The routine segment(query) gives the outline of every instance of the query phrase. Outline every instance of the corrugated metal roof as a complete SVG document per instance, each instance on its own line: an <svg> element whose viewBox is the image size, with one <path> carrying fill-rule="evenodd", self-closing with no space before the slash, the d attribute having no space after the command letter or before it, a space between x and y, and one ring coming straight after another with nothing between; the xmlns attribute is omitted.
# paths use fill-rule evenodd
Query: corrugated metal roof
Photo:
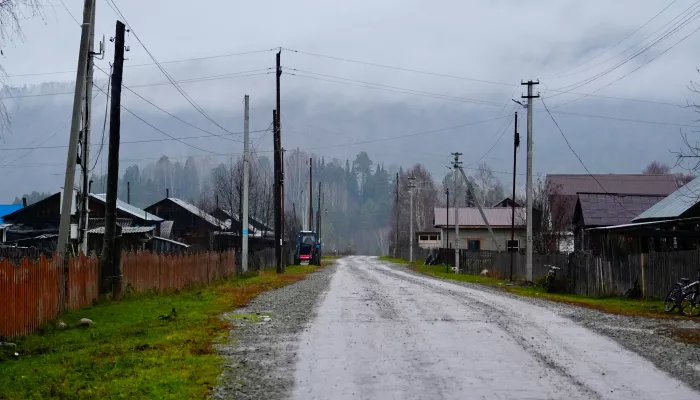
<svg viewBox="0 0 700 400"><path fill-rule="evenodd" d="M146 233L154 231L156 227L126 227L122 228L122 234L133 234ZM88 233L93 234L104 234L105 228L103 227L100 227L89 230Z"/></svg>
<svg viewBox="0 0 700 400"><path fill-rule="evenodd" d="M163 221L163 219L155 215L149 213L144 210L117 199L117 208L122 211L146 221L161 222ZM106 202L106 194L95 194L91 193L90 196L104 203Z"/></svg>
<svg viewBox="0 0 700 400"><path fill-rule="evenodd" d="M511 208L497 207L495 208L483 208L484 213L489 223L493 227L511 227L511 219L512 212ZM467 208L460 208L458 213L460 226L464 226L487 227L477 207L469 207ZM434 227L447 225L447 218L448 213L446 208L434 208ZM525 208L515 208L516 217L515 222L517 227L522 227L525 219ZM449 208L449 224L454 226L455 216L455 208Z"/></svg>
<svg viewBox="0 0 700 400"><path fill-rule="evenodd" d="M592 176L587 174L547 174L546 179L551 188L556 191L558 195L575 195L578 193L599 193L634 194L659 195L666 196L675 191L680 186L675 175L665 174L661 175L645 174L593 174Z"/></svg>
<svg viewBox="0 0 700 400"><path fill-rule="evenodd" d="M227 229L230 227L230 223L227 223L218 219L206 212L200 209L194 205L183 200L176 198L167 198L169 200L193 214L197 215L209 223L222 229Z"/></svg>
<svg viewBox="0 0 700 400"><path fill-rule="evenodd" d="M24 207L23 206L22 204L0 204L0 224L4 223L3 222L3 217L16 211Z"/></svg>
<svg viewBox="0 0 700 400"><path fill-rule="evenodd" d="M580 193L578 199L581 209L583 220L586 226L606 226L623 224L628 223L637 215L643 212L665 198L661 196L621 195L590 193Z"/></svg>
<svg viewBox="0 0 700 400"><path fill-rule="evenodd" d="M700 201L700 178L699 176L686 185L675 191L653 206L643 212L632 220L636 222L647 220L656 219L677 218L679 217Z"/></svg>

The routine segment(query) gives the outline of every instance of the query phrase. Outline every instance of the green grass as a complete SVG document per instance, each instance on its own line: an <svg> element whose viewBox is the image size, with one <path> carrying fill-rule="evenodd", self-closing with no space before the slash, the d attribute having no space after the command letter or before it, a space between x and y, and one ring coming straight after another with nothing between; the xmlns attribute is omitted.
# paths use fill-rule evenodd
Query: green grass
<svg viewBox="0 0 700 400"><path fill-rule="evenodd" d="M410 263L409 261L401 258L393 258L389 256L382 256L378 258L381 260L398 264L402 264L409 265Z"/></svg>
<svg viewBox="0 0 700 400"><path fill-rule="evenodd" d="M420 265L412 267L415 271L425 274L451 280L481 284L497 288L501 290L524 296L544 299L598 310L614 314L629 315L636 315L659 318L677 317L677 314L668 314L663 312L663 300L635 300L618 297L589 297L559 293L548 293L542 286L527 286L520 282L511 285L508 281L492 277L466 274L455 274L447 271L445 265L435 266Z"/></svg>
<svg viewBox="0 0 700 400"><path fill-rule="evenodd" d="M47 324L33 334L14 339L20 357L16 360L0 357L0 399L89 398L158 398L175 399L204 398L209 393L222 369L222 360L216 353L213 343L227 339L230 326L218 317L222 313L243 305L262 292L295 282L319 268L314 266L288 266L284 275L267 272L235 278L212 285L168 294L139 294L118 302L105 302L82 310L65 313L60 318L71 327L81 318L88 318L96 322L92 328L55 330L55 323ZM170 313L174 307L178 315L170 320L160 320L158 316Z"/></svg>

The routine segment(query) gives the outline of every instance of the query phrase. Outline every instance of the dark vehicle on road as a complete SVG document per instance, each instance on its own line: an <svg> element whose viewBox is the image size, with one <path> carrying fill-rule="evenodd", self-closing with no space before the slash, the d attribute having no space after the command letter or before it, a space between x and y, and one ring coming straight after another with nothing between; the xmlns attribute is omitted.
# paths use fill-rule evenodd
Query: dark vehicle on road
<svg viewBox="0 0 700 400"><path fill-rule="evenodd" d="M297 238L294 260L294 264L298 265L302 264L307 265L307 264L320 265L321 255L321 246L316 232L310 231L300 231Z"/></svg>

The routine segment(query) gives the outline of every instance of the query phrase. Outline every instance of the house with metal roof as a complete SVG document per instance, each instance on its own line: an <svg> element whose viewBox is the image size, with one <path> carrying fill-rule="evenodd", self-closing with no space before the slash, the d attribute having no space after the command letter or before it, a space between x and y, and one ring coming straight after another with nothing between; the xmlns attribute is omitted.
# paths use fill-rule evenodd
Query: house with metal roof
<svg viewBox="0 0 700 400"><path fill-rule="evenodd" d="M586 232L592 239L602 244L604 248L613 249L618 252L623 251L646 252L672 251L696 249L700 249L700 176L641 212L630 221L599 227L589 227Z"/></svg>
<svg viewBox="0 0 700 400"><path fill-rule="evenodd" d="M230 230L230 222L222 221L196 206L179 198L168 197L146 207L147 211L164 219L173 222L167 227L171 230L169 238L189 245L194 250L211 250L217 247L213 235L217 232Z"/></svg>
<svg viewBox="0 0 700 400"><path fill-rule="evenodd" d="M505 207L486 207L482 208L496 238L498 245L492 240L485 222L477 207L469 207L459 208L457 213L454 208L435 207L434 212L434 227L440 230L440 235L444 247L455 247L456 238L455 215L459 218L459 247L473 251L485 250L496 251L506 249L507 241L511 239L512 209ZM520 248L524 248L526 233L524 208L515 208L515 240L518 240Z"/></svg>
<svg viewBox="0 0 700 400"><path fill-rule="evenodd" d="M689 183L673 192L663 199L634 218L632 222L645 222L694 217L700 216L700 176L689 182Z"/></svg>
<svg viewBox="0 0 700 400"><path fill-rule="evenodd" d="M4 234L8 243L21 243L27 246L34 246L40 243L42 249L48 252L55 250L60 223L61 191L55 194L35 203L17 210L4 216L4 221L11 226L6 229ZM123 201L117 199L117 222L126 230L125 235L137 234L126 227L139 227L149 232L156 231L163 220L157 216ZM104 223L106 203L104 194L91 194L89 198L90 220L88 224L88 245L91 250L100 250L99 244L90 244L90 238L99 235L99 229L104 229ZM77 216L72 216L73 223L77 223ZM143 235L146 232L137 232Z"/></svg>
<svg viewBox="0 0 700 400"><path fill-rule="evenodd" d="M664 196L654 195L595 193L579 193L575 210L572 220L575 236L575 248L579 250L590 250L598 254L600 250L600 243L594 240L587 233L587 229L625 224L629 223L637 216L664 199Z"/></svg>

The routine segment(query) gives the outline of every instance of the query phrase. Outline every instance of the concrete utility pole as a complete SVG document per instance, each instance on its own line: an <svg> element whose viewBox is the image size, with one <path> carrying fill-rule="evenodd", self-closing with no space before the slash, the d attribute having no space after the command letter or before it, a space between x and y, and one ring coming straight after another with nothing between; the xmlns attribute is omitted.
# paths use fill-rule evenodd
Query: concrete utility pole
<svg viewBox="0 0 700 400"><path fill-rule="evenodd" d="M533 251L532 247L533 239L533 168L532 164L533 152L533 98L539 98L539 93L533 96L533 89L534 85L538 85L539 81L531 81L520 83L528 86L528 94L520 97L528 99L527 110L527 170L526 193L526 201L527 205L526 216L526 279L531 282L533 279L533 270L532 259Z"/></svg>
<svg viewBox="0 0 700 400"><path fill-rule="evenodd" d="M92 13L90 24L88 59L86 78L84 123L81 140L81 154L80 156L82 168L81 185L81 218L79 219L80 245L80 249L86 256L88 252L89 207L89 181L90 139L92 115L92 95L94 60L94 53L95 9L95 1L93 0Z"/></svg>
<svg viewBox="0 0 700 400"><path fill-rule="evenodd" d="M409 210L410 218L410 247L409 252L410 264L413 264L414 261L413 256L414 234L413 227L413 204L415 184L415 177L412 176L408 178L409 181L408 186L410 194L410 206Z"/></svg>
<svg viewBox="0 0 700 400"><path fill-rule="evenodd" d="M514 240L515 228L515 198L517 170L517 150L520 143L520 139L518 131L518 114L519 113L515 112L514 123L514 143L513 174L512 195L512 199L513 203L511 209L512 207L511 224L511 242L515 241ZM512 281L513 279L513 274L514 254L516 251L512 249L508 249L510 252L510 275L509 280Z"/></svg>
<svg viewBox="0 0 700 400"><path fill-rule="evenodd" d="M103 247L101 265L103 293L107 293L111 287L114 299L119 299L121 295L121 248L117 246L118 242L117 237L116 211L118 187L119 167L121 94L125 44L125 24L118 20L116 26L114 63L111 84L112 95L110 109L110 132L108 151L108 167L105 212L105 229L103 239Z"/></svg>
<svg viewBox="0 0 700 400"><path fill-rule="evenodd" d="M242 237L241 262L242 273L248 272L248 249L249 205L249 164L250 160L249 149L249 96L245 94L244 99L244 149L243 170L244 174L243 183L242 230L241 233Z"/></svg>
<svg viewBox="0 0 700 400"><path fill-rule="evenodd" d="M84 5L81 37L76 78L71 127L68 147L65 178L64 180L57 250L61 255L66 253L69 237L71 221L71 213L73 198L73 193L77 156L77 150L79 138L79 132L81 121L82 97L84 93L86 76L88 54L90 51L90 29L93 16L93 9L95 5L95 0L85 0Z"/></svg>
<svg viewBox="0 0 700 400"><path fill-rule="evenodd" d="M396 177L395 210L395 230L394 241L393 258L396 259L397 257L397 253L399 232L399 173L396 173Z"/></svg>
<svg viewBox="0 0 700 400"><path fill-rule="evenodd" d="M453 165L454 191L455 226L455 272L459 274L460 258L460 247L459 224L459 211L457 201L458 197L458 175L457 170L461 167L462 163L458 160L462 153L456 152L455 153L451 153L454 157ZM448 235L449 238L449 232Z"/></svg>
<svg viewBox="0 0 700 400"><path fill-rule="evenodd" d="M445 191L446 197L446 221L447 231L446 229L447 234L445 238L443 238L444 247L447 248L449 247L449 188L446 188L446 193Z"/></svg>

